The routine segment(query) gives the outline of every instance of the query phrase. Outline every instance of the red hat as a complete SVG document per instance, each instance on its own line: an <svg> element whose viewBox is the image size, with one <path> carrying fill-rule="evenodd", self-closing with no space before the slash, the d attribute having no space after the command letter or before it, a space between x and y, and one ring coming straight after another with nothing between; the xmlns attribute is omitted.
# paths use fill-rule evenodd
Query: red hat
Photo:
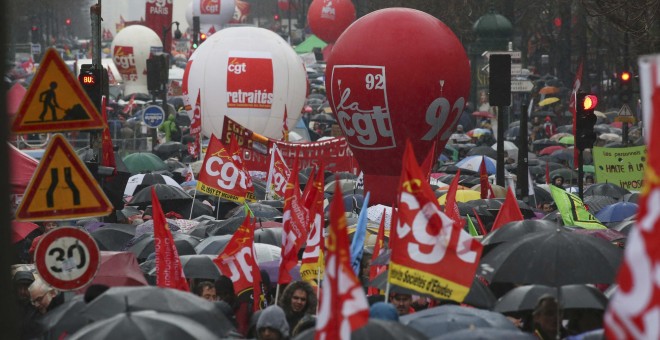
<svg viewBox="0 0 660 340"><path fill-rule="evenodd" d="M545 119L546 122L552 121L551 120L550 116L546 116Z"/></svg>

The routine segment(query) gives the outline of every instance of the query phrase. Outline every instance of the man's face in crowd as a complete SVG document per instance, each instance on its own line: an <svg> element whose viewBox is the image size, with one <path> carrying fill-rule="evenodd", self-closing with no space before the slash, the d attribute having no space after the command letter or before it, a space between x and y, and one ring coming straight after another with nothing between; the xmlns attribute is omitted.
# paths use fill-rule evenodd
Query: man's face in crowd
<svg viewBox="0 0 660 340"><path fill-rule="evenodd" d="M54 291L50 290L45 290L38 289L30 291L30 295L31 301L35 307L41 314L45 314L49 305L51 301L54 296Z"/></svg>
<svg viewBox="0 0 660 340"><path fill-rule="evenodd" d="M204 287L202 293L201 297L209 301L211 301L213 302L217 300L217 297L215 288L211 287Z"/></svg>
<svg viewBox="0 0 660 340"><path fill-rule="evenodd" d="M304 290L300 289L297 290L293 292L291 303L291 307L294 312L301 312L305 309L307 301L307 294Z"/></svg>
<svg viewBox="0 0 660 340"><path fill-rule="evenodd" d="M399 315L405 315L409 313L412 301L412 296L408 294L396 294L392 297L391 301L395 308L396 308Z"/></svg>

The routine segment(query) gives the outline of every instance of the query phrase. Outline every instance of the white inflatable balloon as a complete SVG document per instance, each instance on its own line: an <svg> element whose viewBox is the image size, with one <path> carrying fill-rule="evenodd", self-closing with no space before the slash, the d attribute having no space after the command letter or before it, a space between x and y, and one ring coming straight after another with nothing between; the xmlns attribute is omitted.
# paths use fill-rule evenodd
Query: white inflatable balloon
<svg viewBox="0 0 660 340"><path fill-rule="evenodd" d="M193 54L189 60L184 77L184 87L188 94L190 103L194 105L198 92L201 91L202 121L202 133L206 136L221 135L225 115L252 130L265 136L278 139L282 138L282 123L285 107L287 108L287 125L293 128L300 115L307 92L307 76L302 61L288 43L275 33L269 30L255 27L230 27L222 30L209 37Z"/></svg>
<svg viewBox="0 0 660 340"><path fill-rule="evenodd" d="M235 11L235 0L193 0L192 5L192 15L200 17L201 32L208 33L212 26L214 31L218 31L227 23L232 19Z"/></svg>
<svg viewBox="0 0 660 340"><path fill-rule="evenodd" d="M193 18L192 20L193 14L193 5L192 1L187 5L185 13L185 17L189 27L192 29L193 25Z"/></svg>
<svg viewBox="0 0 660 340"><path fill-rule="evenodd" d="M132 25L124 28L116 35L112 43L113 60L118 70L122 77L124 85L124 95L130 95L136 93L148 94L146 62L152 53L162 52L162 43L160 38L154 31L147 27L139 25Z"/></svg>

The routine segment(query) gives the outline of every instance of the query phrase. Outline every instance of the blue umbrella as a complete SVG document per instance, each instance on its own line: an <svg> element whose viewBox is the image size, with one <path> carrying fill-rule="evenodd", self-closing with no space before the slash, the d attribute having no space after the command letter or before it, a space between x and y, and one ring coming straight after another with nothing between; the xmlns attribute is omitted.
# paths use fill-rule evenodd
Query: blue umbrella
<svg viewBox="0 0 660 340"><path fill-rule="evenodd" d="M496 174L496 161L490 157L479 155L476 156L469 156L460 161L455 164L458 167L462 169L466 169L478 172L482 159L485 159L486 169L488 174Z"/></svg>
<svg viewBox="0 0 660 340"><path fill-rule="evenodd" d="M620 222L633 215L637 213L638 209L638 205L634 203L628 202L617 202L617 203L607 206L601 209L595 216L598 220L605 223L614 222Z"/></svg>

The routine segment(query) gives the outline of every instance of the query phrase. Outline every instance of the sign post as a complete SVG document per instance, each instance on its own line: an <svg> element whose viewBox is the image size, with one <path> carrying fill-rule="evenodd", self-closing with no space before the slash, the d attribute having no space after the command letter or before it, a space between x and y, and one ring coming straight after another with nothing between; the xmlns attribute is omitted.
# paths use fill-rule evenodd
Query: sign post
<svg viewBox="0 0 660 340"><path fill-rule="evenodd" d="M163 108L159 106L155 105L151 105L144 109L143 114L143 119L146 125L151 128L152 144L152 150L157 144L157 128L164 122L165 118L165 112Z"/></svg>
<svg viewBox="0 0 660 340"><path fill-rule="evenodd" d="M35 251L35 264L38 272L45 282L57 289L67 291L79 289L91 283L100 266L100 252L96 243L92 237L84 231L73 227L61 227L47 233L40 241Z"/></svg>

